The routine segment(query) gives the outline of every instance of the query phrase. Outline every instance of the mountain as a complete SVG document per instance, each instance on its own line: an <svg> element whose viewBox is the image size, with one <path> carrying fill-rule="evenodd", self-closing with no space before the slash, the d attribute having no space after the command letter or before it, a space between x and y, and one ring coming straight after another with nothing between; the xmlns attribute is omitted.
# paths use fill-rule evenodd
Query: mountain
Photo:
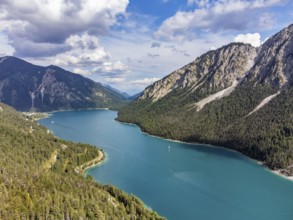
<svg viewBox="0 0 293 220"><path fill-rule="evenodd" d="M46 67L37 66L15 57L7 57L0 58L0 101L9 105L21 111L48 111L87 108L105 107L116 108L125 103L125 98L120 94L114 91L108 89L102 85L80 75L72 73L61 68L53 65Z"/></svg>
<svg viewBox="0 0 293 220"><path fill-rule="evenodd" d="M252 46L239 43L235 43L223 47L218 50L210 51L196 59L195 61L174 72L145 89L142 96L141 95L140 100L150 100L153 102L157 101L172 92L176 91L180 92L184 91L184 97L189 96L192 94L198 95L199 91L203 96L214 93L220 90L231 86L240 78L252 67L254 58L256 57L256 49Z"/></svg>
<svg viewBox="0 0 293 220"><path fill-rule="evenodd" d="M136 93L138 94L130 95L128 93L124 92L122 92L114 88L109 85L104 84L105 87L111 90L115 90L113 91L120 94L124 97L124 99L131 101L137 99L142 93L143 92Z"/></svg>
<svg viewBox="0 0 293 220"><path fill-rule="evenodd" d="M85 144L79 144L59 139L55 137L45 128L37 124L29 117L17 112L13 109L1 103L0 104L0 185L0 219L7 219L117 219L163 219L155 213L147 209L139 199L120 190L112 186L106 185L102 185L96 182L89 176L85 178L82 173L76 173L76 168L85 163L97 157L100 153L98 148Z"/></svg>
<svg viewBox="0 0 293 220"><path fill-rule="evenodd" d="M127 99L131 96L129 94L125 92L121 92L120 90L116 89L109 85L105 84L104 85L105 87L121 95L126 99Z"/></svg>
<svg viewBox="0 0 293 220"><path fill-rule="evenodd" d="M255 48L250 45L237 43L230 44L216 50L210 51L199 57L193 62L174 72L145 89L142 95L136 100L119 112L118 120L137 124L145 131L162 137L190 142L207 143L227 147L241 152L255 159L262 161L272 169L287 169L283 171L292 175L293 153L293 47L293 24L268 39L260 48Z"/></svg>
<svg viewBox="0 0 293 220"><path fill-rule="evenodd" d="M143 93L144 92L140 92L136 94L129 97L128 99L131 100L135 100L140 97Z"/></svg>

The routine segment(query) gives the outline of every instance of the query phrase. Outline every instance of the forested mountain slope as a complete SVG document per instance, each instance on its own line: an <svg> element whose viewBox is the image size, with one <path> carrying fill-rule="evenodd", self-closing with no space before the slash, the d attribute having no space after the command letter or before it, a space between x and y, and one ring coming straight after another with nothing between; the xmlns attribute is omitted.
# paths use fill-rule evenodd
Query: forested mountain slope
<svg viewBox="0 0 293 220"><path fill-rule="evenodd" d="M118 120L137 124L141 126L143 130L153 134L168 138L191 142L209 143L237 150L255 159L263 161L272 169L287 168L290 172L290 167L293 163L293 24L268 39L259 49L248 45L234 43L204 54L193 62L149 86L138 99L119 112Z"/></svg>
<svg viewBox="0 0 293 220"><path fill-rule="evenodd" d="M74 219L78 220L87 219L160 219L157 214L145 208L143 204L135 196L130 196L116 188L107 185L103 186L88 177L86 178L81 174L77 174L75 169L86 162L98 157L99 152L98 148L83 144L78 144L61 140L55 137L45 128L37 124L28 117L1 103L0 104L0 219L6 220L15 219L64 219L69 220Z"/></svg>
<svg viewBox="0 0 293 220"><path fill-rule="evenodd" d="M9 56L0 58L0 101L11 106L21 111L46 111L74 109L102 107L115 108L119 107L127 101L124 96L117 92L80 75L72 73L56 66L43 67L34 65L18 58Z"/></svg>

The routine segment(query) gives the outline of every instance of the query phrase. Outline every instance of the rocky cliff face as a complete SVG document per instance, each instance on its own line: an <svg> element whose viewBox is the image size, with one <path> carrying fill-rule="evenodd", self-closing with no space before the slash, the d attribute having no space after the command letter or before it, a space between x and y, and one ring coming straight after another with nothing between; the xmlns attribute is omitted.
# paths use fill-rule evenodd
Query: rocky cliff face
<svg viewBox="0 0 293 220"><path fill-rule="evenodd" d="M255 83L267 84L267 85L281 88L287 85L292 84L293 78L293 25L290 25L275 35L270 38L259 48L259 52L256 61L255 65L250 71L249 75L249 79L255 81Z"/></svg>
<svg viewBox="0 0 293 220"><path fill-rule="evenodd" d="M48 111L64 109L72 109L98 107L114 107L123 103L124 98L119 94L89 79L85 78L80 75L69 72L56 66L52 66L44 67L33 65L15 57L4 57L0 59L0 101L12 106L21 111Z"/></svg>
<svg viewBox="0 0 293 220"><path fill-rule="evenodd" d="M140 98L141 100L149 98L153 101L156 101L163 97L175 89L187 90L191 92L202 89L207 89L215 91L217 90L224 89L231 86L235 80L238 80L245 75L247 71L251 68L254 63L254 60L257 54L256 48L246 44L234 43L213 51L210 51L196 59L195 61L174 72L150 86L145 90Z"/></svg>

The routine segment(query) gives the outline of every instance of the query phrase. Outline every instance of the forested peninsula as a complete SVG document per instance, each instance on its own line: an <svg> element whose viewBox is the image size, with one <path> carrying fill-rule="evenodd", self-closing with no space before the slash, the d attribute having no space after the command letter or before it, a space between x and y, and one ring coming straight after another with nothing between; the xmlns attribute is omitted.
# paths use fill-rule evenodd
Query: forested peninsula
<svg viewBox="0 0 293 220"><path fill-rule="evenodd" d="M142 202L137 198L109 185L102 185L94 181L90 176L84 177L83 172L76 172L77 167L84 168L83 165L88 165L87 163L99 157L100 152L98 148L85 144L71 142L62 140L52 135L50 131L34 122L31 117L15 111L12 108L0 103L0 203L0 219L103 219L163 219L156 213L146 208Z"/></svg>

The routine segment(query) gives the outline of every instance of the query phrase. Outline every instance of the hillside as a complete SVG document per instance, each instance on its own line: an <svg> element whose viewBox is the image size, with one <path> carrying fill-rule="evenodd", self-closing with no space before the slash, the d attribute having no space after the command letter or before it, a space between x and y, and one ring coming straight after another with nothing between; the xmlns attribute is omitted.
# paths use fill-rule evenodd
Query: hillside
<svg viewBox="0 0 293 220"><path fill-rule="evenodd" d="M105 108L118 108L126 102L124 96L102 85L80 75L72 73L61 68L53 65L46 67L37 66L15 57L2 57L0 60L0 101L11 106L20 111L45 111L62 110L100 107Z"/></svg>
<svg viewBox="0 0 293 220"><path fill-rule="evenodd" d="M286 168L292 175L290 168L293 163L293 54L293 24L268 39L260 48L254 48L249 45L234 43L202 55L193 62L174 72L145 89L141 97L119 112L118 120L138 124L145 131L163 137L190 142L208 143L218 145L237 150L255 159L265 162L272 169Z"/></svg>
<svg viewBox="0 0 293 220"><path fill-rule="evenodd" d="M0 206L0 219L67 219L65 220L77 219L161 219L157 214L145 208L142 202L132 195L128 195L116 188L108 185L103 186L93 180L89 177L85 178L82 174L78 174L75 170L95 158L99 157L99 152L98 148L83 144L78 144L61 140L53 136L48 130L32 121L29 117L17 112L4 104L0 103Z"/></svg>

